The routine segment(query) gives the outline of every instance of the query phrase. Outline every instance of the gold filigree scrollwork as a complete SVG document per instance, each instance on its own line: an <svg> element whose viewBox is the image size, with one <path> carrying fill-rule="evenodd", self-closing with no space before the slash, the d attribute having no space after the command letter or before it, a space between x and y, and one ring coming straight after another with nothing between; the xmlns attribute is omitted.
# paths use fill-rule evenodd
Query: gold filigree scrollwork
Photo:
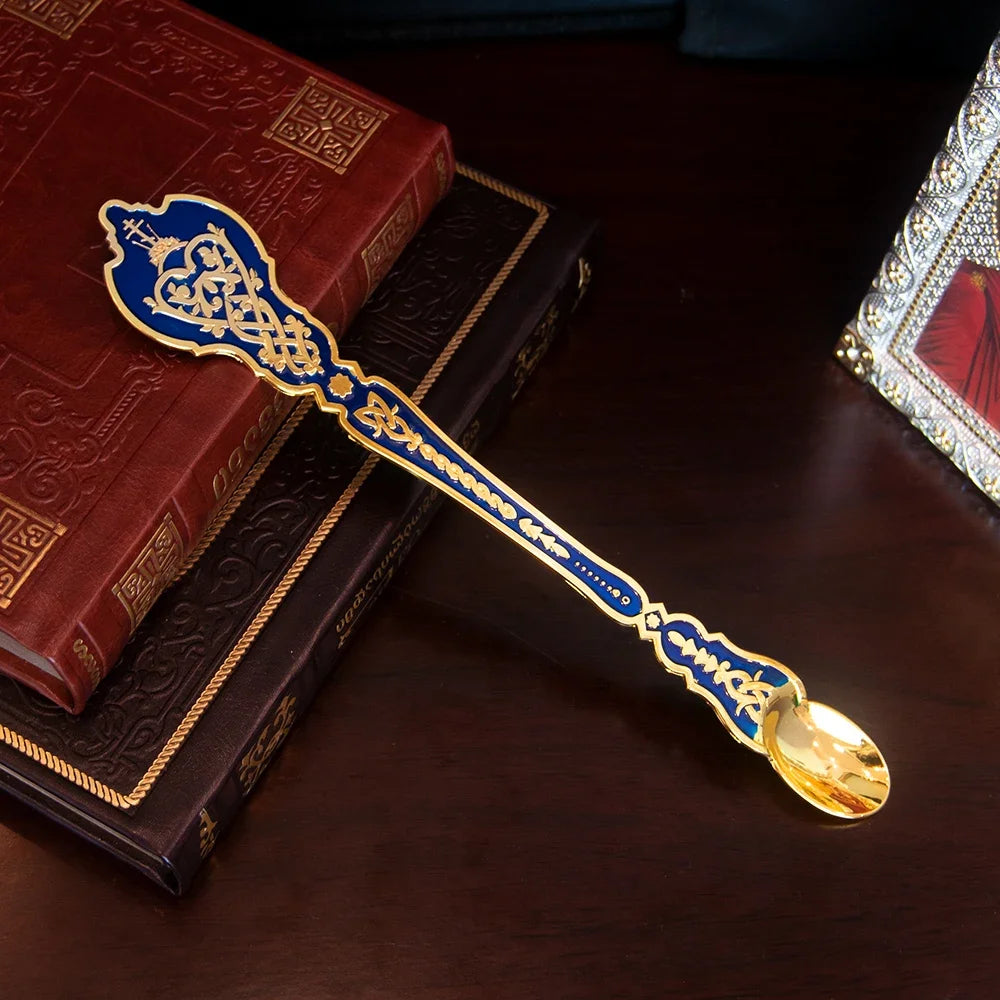
<svg viewBox="0 0 1000 1000"><path fill-rule="evenodd" d="M298 93L270 127L264 131L264 135L332 169L342 175L390 114L386 111L310 76Z"/></svg>
<svg viewBox="0 0 1000 1000"><path fill-rule="evenodd" d="M263 278L243 261L221 228L209 223L206 231L183 244L174 237L159 237L148 224L127 220L123 227L129 241L146 247L152 261L160 271L151 295L144 300L153 312L196 323L202 331L220 340L229 333L256 350L257 361L265 368L298 376L323 374L320 347L312 338L316 331L290 312L282 319L274 305L257 294L264 285ZM183 261L178 266L164 269L167 258L176 250L183 250Z"/></svg>
<svg viewBox="0 0 1000 1000"><path fill-rule="evenodd" d="M516 508L493 491L469 471L439 452L408 425L398 414L398 406L391 407L380 397L371 391L366 406L353 414L374 430L373 438L378 438L384 433L390 440L405 444L409 452L418 450L421 456L474 496L486 502L507 521L513 521L517 515ZM557 540L555 535L528 517L518 519L518 528L525 537L540 544L548 551L562 559L570 559L570 551Z"/></svg>
<svg viewBox="0 0 1000 1000"><path fill-rule="evenodd" d="M469 471L439 451L410 426L398 413L398 406L391 406L374 391L370 391L366 405L352 414L361 422L373 430L373 439L378 439L384 434L389 440L405 445L409 452L418 451L421 458L443 473L452 481L477 498L484 501L505 520L512 521L517 517L517 509Z"/></svg>
<svg viewBox="0 0 1000 1000"><path fill-rule="evenodd" d="M68 39L101 2L101 0L0 0L0 10L16 15L57 35L64 40Z"/></svg>
<svg viewBox="0 0 1000 1000"><path fill-rule="evenodd" d="M48 552L57 538L63 535L66 530L64 526L39 515L25 506L0 493L0 610L9 607L16 593Z"/></svg>
<svg viewBox="0 0 1000 1000"><path fill-rule="evenodd" d="M128 613L132 629L136 628L157 598L175 577L183 561L184 556L182 539L169 511L132 564L112 590Z"/></svg>
<svg viewBox="0 0 1000 1000"><path fill-rule="evenodd" d="M286 695L279 705L273 718L263 729L253 747L241 760L239 772L239 779L244 795L249 794L292 728L296 717L295 705L297 698Z"/></svg>
<svg viewBox="0 0 1000 1000"><path fill-rule="evenodd" d="M406 445L408 451L415 451L423 441L422 435L412 430L406 421L398 415L398 406L390 407L382 397L370 390L366 405L354 413L357 419L372 429L374 438L379 438L383 433L392 441Z"/></svg>
<svg viewBox="0 0 1000 1000"><path fill-rule="evenodd" d="M201 809L199 816L199 853L202 861L211 853L215 846L218 838L218 822L213 820L206 809Z"/></svg>
<svg viewBox="0 0 1000 1000"><path fill-rule="evenodd" d="M835 353L837 359L860 380L867 381L872 371L874 363L873 351L863 342L857 334L850 330L845 330L838 343Z"/></svg>
<svg viewBox="0 0 1000 1000"><path fill-rule="evenodd" d="M727 694L735 702L734 717L744 713L756 724L762 724L764 707L767 697L774 690L773 685L760 679L763 670L751 676L747 671L733 668L731 662L726 660L720 662L716 656L690 638L674 630L668 630L666 638L699 667L716 683L721 683Z"/></svg>

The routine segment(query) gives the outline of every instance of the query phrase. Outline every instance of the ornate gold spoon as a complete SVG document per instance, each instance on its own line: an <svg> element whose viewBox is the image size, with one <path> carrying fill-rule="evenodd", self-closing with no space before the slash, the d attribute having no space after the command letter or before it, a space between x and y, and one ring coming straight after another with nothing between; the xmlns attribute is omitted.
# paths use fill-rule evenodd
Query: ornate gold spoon
<svg viewBox="0 0 1000 1000"><path fill-rule="evenodd" d="M99 213L115 258L105 266L105 277L114 302L131 323L160 343L198 354L224 354L239 359L283 393L312 396L322 410L335 414L344 430L359 443L441 489L562 576L605 613L652 643L661 664L712 705L731 735L750 749L766 755L783 779L803 798L830 815L854 819L872 814L886 801L890 782L886 764L872 741L853 723L829 707L808 701L800 678L778 662L737 647L721 634L708 632L697 619L652 602L634 580L587 549L463 451L390 382L364 373L356 363L339 357L333 332L283 294L274 280L274 263L246 221L223 206L205 198L171 195L156 209L147 205L106 202Z"/></svg>

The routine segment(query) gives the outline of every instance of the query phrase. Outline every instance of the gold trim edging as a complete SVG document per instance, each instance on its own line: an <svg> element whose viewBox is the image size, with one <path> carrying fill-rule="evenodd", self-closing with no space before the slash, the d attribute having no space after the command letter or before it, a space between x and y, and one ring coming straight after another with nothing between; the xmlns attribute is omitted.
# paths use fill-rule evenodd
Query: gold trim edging
<svg viewBox="0 0 1000 1000"><path fill-rule="evenodd" d="M958 422L975 436L996 437L997 431L969 407L973 414L971 419L958 409L956 405L968 406L937 375L918 360L912 347L903 352L901 342L908 333L917 310L926 293L930 281L938 273L969 213L982 195L985 188L995 180L1000 166L1000 144L990 154L937 252L933 261L919 285L896 330L886 348L886 353L915 378ZM996 229L996 205L993 209L994 223ZM995 250L1000 255L1000 243ZM923 428L918 424L914 425L923 432Z"/></svg>
<svg viewBox="0 0 1000 1000"><path fill-rule="evenodd" d="M113 806L125 810L138 807L243 658L252 643L267 623L341 517L379 461L378 456L370 455L303 547L299 554L225 658L150 766L131 792L123 793L96 779L5 726L0 725L0 734L7 745ZM456 172L536 211L536 218L467 315L410 397L419 404L436 381L526 251L548 220L550 210L543 202L472 168L459 164ZM294 409L279 432L228 502L206 537L181 568L181 575L188 569L235 511L311 404L306 399Z"/></svg>

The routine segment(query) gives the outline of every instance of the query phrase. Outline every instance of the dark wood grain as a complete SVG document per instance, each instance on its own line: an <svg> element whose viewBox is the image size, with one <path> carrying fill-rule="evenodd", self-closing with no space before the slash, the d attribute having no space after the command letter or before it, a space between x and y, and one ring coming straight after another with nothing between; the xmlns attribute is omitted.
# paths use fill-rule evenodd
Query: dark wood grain
<svg viewBox="0 0 1000 1000"><path fill-rule="evenodd" d="M843 709L874 735L893 767L893 794L884 812L860 826L830 823L793 798L762 760L729 740L709 710L657 667L650 651L462 510L445 510L388 591L336 674L186 898L178 902L11 800L0 800L0 981L10 997L599 998L989 997L1000 918L1000 867L993 841L1000 802L1000 668L997 663L1000 518L917 434L830 360L839 329L860 298L976 67L964 79L684 63L654 39L483 44L359 56L338 62L337 70L452 126L460 157L509 181L605 218L607 243L586 305L482 456L487 465L664 602L797 669L814 697Z"/></svg>

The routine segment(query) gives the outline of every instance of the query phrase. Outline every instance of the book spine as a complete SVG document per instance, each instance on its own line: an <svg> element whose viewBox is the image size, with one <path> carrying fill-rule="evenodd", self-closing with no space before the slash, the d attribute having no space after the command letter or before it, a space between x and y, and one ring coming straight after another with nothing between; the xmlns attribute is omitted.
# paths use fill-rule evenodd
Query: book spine
<svg viewBox="0 0 1000 1000"><path fill-rule="evenodd" d="M445 498L435 489L415 479L407 481L407 497L394 521L393 529L383 535L382 546L375 547L356 583L326 612L319 638L300 667L261 715L263 720L239 752L236 765L216 785L173 850L163 859L169 868L163 884L177 893L184 892L271 762L296 722L300 719L358 628ZM563 330L586 285L579 279L586 264L581 261L563 278L537 323L528 329L507 366L478 407L447 429L465 449L473 451L493 432L557 335Z"/></svg>
<svg viewBox="0 0 1000 1000"><path fill-rule="evenodd" d="M67 699L58 698L71 712L80 713L90 695L116 661L128 639L157 598L178 575L215 515L238 485L292 405L290 397L280 396L256 379L248 384L244 373L223 362L225 377L233 387L248 386L242 398L235 398L222 420L220 434L208 440L186 469L179 471L176 487L164 499L135 544L121 556L107 579L93 583L91 599L75 622L70 622L51 658L66 681ZM386 200L386 208L370 232L361 235L361 247L345 266L333 272L326 268L325 290L312 289L318 315L339 317L343 326L355 315L448 188L455 167L446 129L435 129L409 176Z"/></svg>
<svg viewBox="0 0 1000 1000"><path fill-rule="evenodd" d="M292 401L261 383L253 387L255 391L232 407L221 435L205 442L204 448L181 473L175 490L167 496L155 518L147 525L138 548L131 549L108 581L94 588L93 597L66 638L59 654L61 663L73 659L82 666L89 684L76 687L69 706L75 713L81 710L87 698L113 665L126 642L160 594L182 572L189 555L221 507L226 503L288 412Z"/></svg>

